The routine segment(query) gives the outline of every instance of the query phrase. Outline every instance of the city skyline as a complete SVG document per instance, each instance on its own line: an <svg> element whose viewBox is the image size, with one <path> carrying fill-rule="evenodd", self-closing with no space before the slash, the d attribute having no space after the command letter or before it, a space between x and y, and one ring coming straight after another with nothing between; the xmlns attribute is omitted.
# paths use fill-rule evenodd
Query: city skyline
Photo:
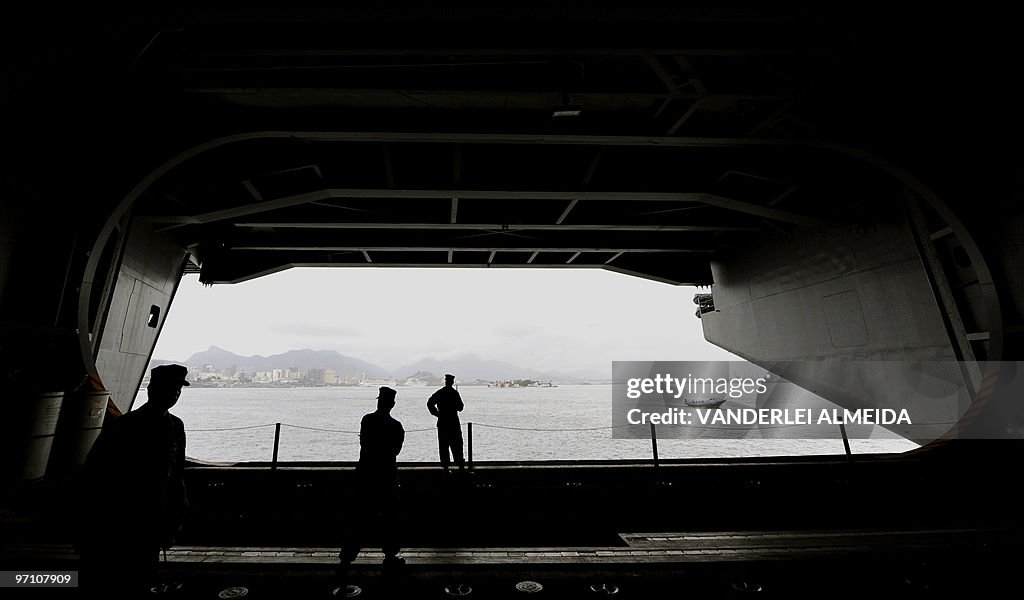
<svg viewBox="0 0 1024 600"><path fill-rule="evenodd" d="M607 382L611 373L597 370L570 373L532 369L502 361L486 360L473 356L462 357L443 362L427 359L390 371L377 365L346 356L332 350L322 351L298 349L270 356L241 356L219 347L211 347L184 360L175 361L155 358L151 361L150 368L159 364L179 363L188 367L190 381L211 381L237 384L282 382L291 383L308 383L313 385L354 384L367 379L395 380L420 379L443 383L443 374L451 372L459 373L456 380L464 382L519 380L554 381L565 383Z"/></svg>

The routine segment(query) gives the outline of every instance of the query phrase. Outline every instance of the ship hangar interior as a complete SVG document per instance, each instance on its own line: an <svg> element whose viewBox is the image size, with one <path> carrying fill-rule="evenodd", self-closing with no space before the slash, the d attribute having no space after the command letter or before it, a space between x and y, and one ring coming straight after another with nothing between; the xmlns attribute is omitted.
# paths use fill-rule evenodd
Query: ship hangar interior
<svg viewBox="0 0 1024 600"><path fill-rule="evenodd" d="M180 280L187 272L212 285L229 285L295 267L603 269L674 285L708 286L712 299L700 316L706 340L793 381L812 383L849 408L889 406L895 395L935 419L897 431L922 448L898 455L476 465L473 478L451 486L425 465L401 465L409 505L462 503L456 530L406 514L406 571L386 578L373 551L358 559L355 577L364 595L508 597L532 593L555 597L709 595L858 595L891 591L912 596L1007 593L1021 563L1018 477L1024 416L1020 394L990 392L1014 378L1024 346L1024 221L1018 144L1022 118L1014 93L1020 42L1009 15L970 9L779 8L701 1L676 7L559 5L428 8L276 7L12 13L3 23L5 140L0 172L0 364L5 390L2 570L77 571L72 533L83 519L117 520L121 506L95 506L76 492L76 476L98 427L130 411ZM193 511L179 542L164 555L161 592L188 598L330 594L352 465L192 464L186 470ZM904 361L945 361L967 400L934 406L911 379L885 393L842 393L861 364L888 365ZM108 392L98 412L78 391L86 380ZM42 398L54 398L51 432L37 432ZM713 499L713 510L693 508L693 494Z"/></svg>

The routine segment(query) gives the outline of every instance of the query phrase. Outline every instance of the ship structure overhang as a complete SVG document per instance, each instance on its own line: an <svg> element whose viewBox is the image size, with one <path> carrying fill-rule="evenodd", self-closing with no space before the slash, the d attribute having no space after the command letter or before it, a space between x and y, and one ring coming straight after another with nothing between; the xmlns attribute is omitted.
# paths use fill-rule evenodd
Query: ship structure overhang
<svg viewBox="0 0 1024 600"><path fill-rule="evenodd" d="M35 381L46 356L59 356L58 367L40 377L56 389L72 389L90 374L112 390L119 411L129 408L183 273L196 273L205 284L232 284L297 266L602 269L677 285L712 286L699 311L707 339L761 365L816 358L953 360L967 363L1020 357L1024 317L1019 166L996 140L1018 138L1021 118L1007 91L1020 40L998 16L890 9L886 15L829 8L783 10L697 5L677 7L555 8L496 7L477 11L282 8L241 11L210 9L157 13L31 15L2 24L10 69L2 101L12 119L5 139L13 150L0 165L0 310L4 367L10 381ZM960 376L972 390L981 386L982 371L968 368Z"/></svg>
<svg viewBox="0 0 1024 600"><path fill-rule="evenodd" d="M865 210L881 216L903 189L896 178L844 152L812 145L759 140L565 135L414 134L379 132L254 132L184 162L143 192L133 206L133 218L190 250L192 267L206 284L236 282L294 266L377 267L586 268L606 269L677 284L710 285L710 259L765 237L797 229L843 227L865 222Z"/></svg>

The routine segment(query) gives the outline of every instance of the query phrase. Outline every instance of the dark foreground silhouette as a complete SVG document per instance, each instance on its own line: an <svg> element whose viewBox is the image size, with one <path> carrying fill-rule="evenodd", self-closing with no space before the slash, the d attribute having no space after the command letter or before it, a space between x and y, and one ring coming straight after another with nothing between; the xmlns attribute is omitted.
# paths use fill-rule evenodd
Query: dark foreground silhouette
<svg viewBox="0 0 1024 600"><path fill-rule="evenodd" d="M139 593L154 583L160 550L171 545L181 526L188 505L183 474L186 441L183 422L167 411L177 403L183 386L190 385L185 379L188 369L179 365L164 365L152 369L147 404L112 421L106 426L89 453L84 470L84 490L91 506L103 508L80 518L82 524L77 546L81 557L81 587L127 594Z"/></svg>
<svg viewBox="0 0 1024 600"><path fill-rule="evenodd" d="M360 427L360 455L356 470L356 489L352 490L351 509L344 520L342 545L337 575L338 585L334 595L344 595L348 582L349 568L363 546L372 528L376 529L382 541L382 549L385 556L383 566L386 574L398 569L405 561L397 555L400 548L396 519L399 497L399 483L396 459L402 448L405 432L402 424L391 416L390 412L395 405L396 390L388 387L380 387L377 399L377 411L364 415Z"/></svg>

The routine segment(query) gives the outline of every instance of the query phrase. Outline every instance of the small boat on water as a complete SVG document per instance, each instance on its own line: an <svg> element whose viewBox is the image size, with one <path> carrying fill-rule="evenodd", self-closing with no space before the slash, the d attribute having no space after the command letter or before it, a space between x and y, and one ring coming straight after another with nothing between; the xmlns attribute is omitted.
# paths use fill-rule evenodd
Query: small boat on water
<svg viewBox="0 0 1024 600"><path fill-rule="evenodd" d="M726 399L708 398L699 399L698 397L694 399L688 399L684 400L685 404L690 407L707 408L717 408L726 402Z"/></svg>

